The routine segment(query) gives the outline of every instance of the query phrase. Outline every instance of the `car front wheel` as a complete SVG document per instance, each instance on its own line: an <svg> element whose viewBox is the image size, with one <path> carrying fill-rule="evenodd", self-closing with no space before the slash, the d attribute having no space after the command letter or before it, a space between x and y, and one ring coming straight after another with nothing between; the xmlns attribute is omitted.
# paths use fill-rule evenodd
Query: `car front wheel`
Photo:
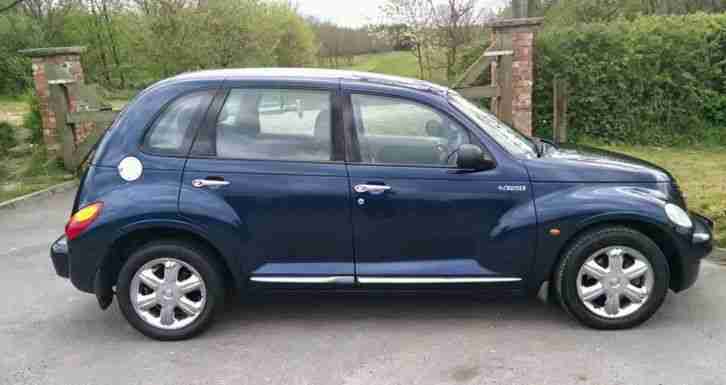
<svg viewBox="0 0 726 385"><path fill-rule="evenodd" d="M160 241L143 246L129 257L119 274L117 289L119 307L130 324L147 336L161 340L177 340L191 337L199 333L209 326L215 311L221 304L224 291L220 275L212 262L208 251L195 244L171 241Z"/></svg>
<svg viewBox="0 0 726 385"><path fill-rule="evenodd" d="M660 307L667 293L669 280L669 269L667 261L661 250L650 238L635 230L624 227L605 227L588 232L577 238L566 250L562 257L554 278L555 286L561 305L573 316L585 325L600 329L620 329L634 327L649 319Z"/></svg>

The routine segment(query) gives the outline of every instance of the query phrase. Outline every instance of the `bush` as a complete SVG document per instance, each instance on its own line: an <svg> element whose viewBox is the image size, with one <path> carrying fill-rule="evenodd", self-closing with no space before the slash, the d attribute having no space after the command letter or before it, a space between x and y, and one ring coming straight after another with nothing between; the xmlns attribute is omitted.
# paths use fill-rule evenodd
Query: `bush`
<svg viewBox="0 0 726 385"><path fill-rule="evenodd" d="M9 149L17 145L17 141L15 137L15 128L10 123L2 121L4 122L0 122L0 158L7 156Z"/></svg>
<svg viewBox="0 0 726 385"><path fill-rule="evenodd" d="M535 133L541 136L550 136L552 128L552 81L555 76L566 78L570 82L569 115L569 132L574 140L586 137L596 138L602 141L665 145L703 143L726 144L726 100L724 74L726 58L726 15L693 14L684 16L639 16L630 21L622 19L606 24L599 23L546 27L537 38L535 96Z"/></svg>
<svg viewBox="0 0 726 385"><path fill-rule="evenodd" d="M714 92L709 92L705 95L703 104L704 114L704 119L717 127L721 127L726 128L726 94Z"/></svg>
<svg viewBox="0 0 726 385"><path fill-rule="evenodd" d="M23 126L31 131L31 134L29 138L30 143L35 144L43 144L43 138L42 119L40 109L39 101L34 92L30 91L24 96L29 106L29 111L23 116Z"/></svg>

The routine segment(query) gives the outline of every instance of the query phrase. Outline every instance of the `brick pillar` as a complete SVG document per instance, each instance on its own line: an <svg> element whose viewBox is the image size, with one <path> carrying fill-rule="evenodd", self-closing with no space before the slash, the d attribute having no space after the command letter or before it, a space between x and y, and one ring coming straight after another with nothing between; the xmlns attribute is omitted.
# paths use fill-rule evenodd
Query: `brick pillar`
<svg viewBox="0 0 726 385"><path fill-rule="evenodd" d="M64 85L67 92L68 111L76 111L78 104L78 86L84 82L84 75L80 59L86 47L55 47L53 48L46 48L22 50L21 53L31 58L35 90L39 101L43 130L43 141L50 152L57 152L59 148L58 130L56 113L51 107L50 86L56 84Z"/></svg>
<svg viewBox="0 0 726 385"><path fill-rule="evenodd" d="M532 99L534 79L534 59L533 55L534 45L534 31L512 32L512 47L514 52L512 66L512 77L513 91L512 114L513 126L521 132L530 136L532 135L532 112L533 108Z"/></svg>
<svg viewBox="0 0 726 385"><path fill-rule="evenodd" d="M531 136L532 132L533 105L532 98L534 82L534 44L536 31L542 22L543 18L525 18L523 19L512 19L495 21L487 24L492 27L494 37L493 41L498 45L498 49L509 50L513 51L512 60L512 72L511 76L512 88L512 126L524 134Z"/></svg>

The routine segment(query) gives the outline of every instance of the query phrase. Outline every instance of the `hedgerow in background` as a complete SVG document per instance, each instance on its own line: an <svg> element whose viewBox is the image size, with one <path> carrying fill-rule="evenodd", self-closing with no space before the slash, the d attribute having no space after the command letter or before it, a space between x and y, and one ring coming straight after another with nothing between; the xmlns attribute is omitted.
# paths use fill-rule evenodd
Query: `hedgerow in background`
<svg viewBox="0 0 726 385"><path fill-rule="evenodd" d="M606 24L596 23L567 26L547 26L539 33L537 42L535 96L535 134L550 138L552 130L552 81L555 76L566 78L570 84L569 113L569 135L575 140L589 137L612 142L666 145L703 143L726 144L725 124L724 71L726 64L726 14L694 14L683 16L641 16L629 21L621 19Z"/></svg>

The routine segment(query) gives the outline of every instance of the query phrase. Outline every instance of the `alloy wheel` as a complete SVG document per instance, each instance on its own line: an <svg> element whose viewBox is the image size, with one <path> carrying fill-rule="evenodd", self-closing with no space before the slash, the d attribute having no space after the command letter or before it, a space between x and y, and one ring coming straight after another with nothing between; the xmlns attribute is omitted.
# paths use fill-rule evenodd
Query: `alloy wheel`
<svg viewBox="0 0 726 385"><path fill-rule="evenodd" d="M158 258L147 263L137 270L130 285L130 300L135 312L148 324L157 328L168 330L179 329L189 325L197 319L204 309L207 301L207 291L205 283L199 272L186 262L173 258Z"/></svg>
<svg viewBox="0 0 726 385"><path fill-rule="evenodd" d="M599 250L589 256L580 268L577 278L577 289L578 297L589 311L599 316L611 319L625 317L637 311L647 302L654 285L654 275L652 266L646 257L640 252L632 248L623 246L611 246Z"/></svg>

